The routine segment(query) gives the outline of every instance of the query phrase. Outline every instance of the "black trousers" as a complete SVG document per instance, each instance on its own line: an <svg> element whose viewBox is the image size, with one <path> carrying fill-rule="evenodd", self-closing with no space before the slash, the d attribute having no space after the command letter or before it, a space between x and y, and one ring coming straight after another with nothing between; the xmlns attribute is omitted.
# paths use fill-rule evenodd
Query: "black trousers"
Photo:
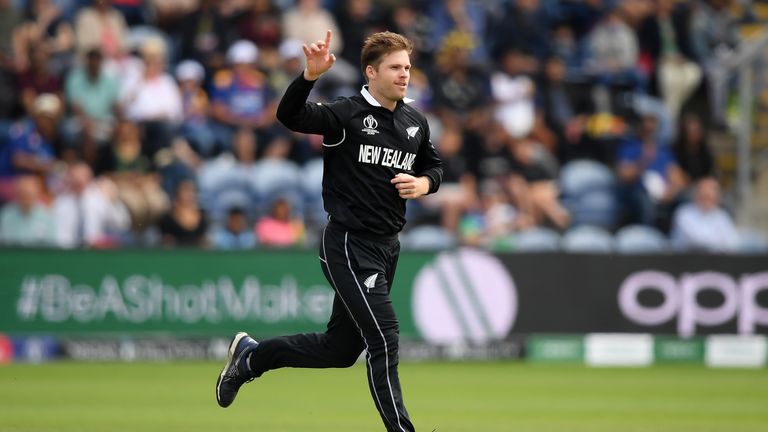
<svg viewBox="0 0 768 432"><path fill-rule="evenodd" d="M285 367L316 368L333 368L348 367L354 364L362 351L366 352L367 378L374 402L388 432L411 432L415 430L404 405L398 374L399 325L389 295L398 259L400 246L396 236L389 238L373 238L349 232L331 224L324 230L320 247L320 260L324 274L335 291L332 313L325 332L300 334L273 338L261 341L249 364L257 376L269 370Z"/></svg>

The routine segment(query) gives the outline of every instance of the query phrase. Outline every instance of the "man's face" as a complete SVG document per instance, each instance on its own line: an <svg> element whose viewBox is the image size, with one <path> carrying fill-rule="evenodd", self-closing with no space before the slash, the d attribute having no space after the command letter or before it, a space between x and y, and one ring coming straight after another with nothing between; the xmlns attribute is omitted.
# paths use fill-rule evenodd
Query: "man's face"
<svg viewBox="0 0 768 432"><path fill-rule="evenodd" d="M367 77L369 81L369 87L375 96L377 95L391 101L397 101L401 100L405 97L410 77L410 70L411 66L409 56L405 50L400 50L384 55L377 69L370 65L366 70Z"/></svg>

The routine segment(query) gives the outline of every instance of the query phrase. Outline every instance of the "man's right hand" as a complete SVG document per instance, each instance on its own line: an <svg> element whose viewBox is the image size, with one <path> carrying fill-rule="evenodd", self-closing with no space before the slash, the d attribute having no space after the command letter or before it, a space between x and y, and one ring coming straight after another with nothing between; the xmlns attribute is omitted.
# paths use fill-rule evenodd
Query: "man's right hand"
<svg viewBox="0 0 768 432"><path fill-rule="evenodd" d="M325 40L318 40L317 42L302 46L306 59L306 67L304 71L304 78L311 81L317 80L322 74L329 70L336 60L335 55L329 52L331 37L331 32L329 29L326 34Z"/></svg>

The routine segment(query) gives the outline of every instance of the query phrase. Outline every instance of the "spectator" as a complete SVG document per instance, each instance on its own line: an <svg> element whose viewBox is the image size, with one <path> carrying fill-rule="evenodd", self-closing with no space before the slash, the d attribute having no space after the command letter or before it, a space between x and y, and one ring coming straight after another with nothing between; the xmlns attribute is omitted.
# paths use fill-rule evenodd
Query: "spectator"
<svg viewBox="0 0 768 432"><path fill-rule="evenodd" d="M281 95L284 93L288 86L298 74L302 72L304 67L304 57L302 47L302 43L296 39L287 39L282 42L278 48L279 64L269 75L270 86L275 90L276 94Z"/></svg>
<svg viewBox="0 0 768 432"><path fill-rule="evenodd" d="M18 69L23 70L28 69L32 61L31 55L37 51L41 51L52 60L50 65L53 75L59 75L70 65L75 42L75 36L71 25L62 17L61 12L53 0L32 0L27 2L26 19L15 31L13 37L14 50Z"/></svg>
<svg viewBox="0 0 768 432"><path fill-rule="evenodd" d="M642 23L638 33L638 37L642 54L652 72L651 79L651 90L657 94L663 99L674 122L687 99L691 96L698 86L702 77L701 68L693 61L694 57L690 42L689 11L685 5L679 3L676 8L674 0L654 0L656 8L655 14L650 16Z"/></svg>
<svg viewBox="0 0 768 432"><path fill-rule="evenodd" d="M703 0L694 3L694 9L691 15L691 41L692 49L699 64L703 67L706 79L712 118L716 126L721 127L725 125L725 111L730 84L728 80L729 73L724 64L735 52L740 38L738 33L739 29L737 18L729 10L732 4L732 0Z"/></svg>
<svg viewBox="0 0 768 432"><path fill-rule="evenodd" d="M480 43L486 31L487 12L482 2L471 0L446 0L444 1L433 1L428 11L433 23L432 38L433 45L438 46L453 34L459 33L471 40L472 46L466 54L472 64L479 64L486 61L489 57L484 44Z"/></svg>
<svg viewBox="0 0 768 432"><path fill-rule="evenodd" d="M322 7L319 0L297 0L296 5L284 11L282 26L285 38L293 38L301 41L306 44L314 42L317 34L324 34L328 29L336 36L331 40L330 52L340 53L344 51L342 44L343 36L332 14ZM356 64L357 60L351 63Z"/></svg>
<svg viewBox="0 0 768 432"><path fill-rule="evenodd" d="M508 144L512 155L512 170L513 174L510 178L510 186L518 208L524 215L530 216L536 225L548 224L554 226L560 230L564 230L570 225L570 216L568 212L558 201L559 191L555 180L556 170L556 163L546 149L539 143L528 137L516 139L511 139Z"/></svg>
<svg viewBox="0 0 768 432"><path fill-rule="evenodd" d="M693 181L713 175L714 167L713 154L707 138L707 132L701 118L696 114L692 113L688 113L683 115L679 122L679 131L677 135L677 139L673 148L676 159L689 181Z"/></svg>
<svg viewBox="0 0 768 432"><path fill-rule="evenodd" d="M128 29L123 15L113 7L110 0L93 0L92 5L82 8L78 13L75 19L75 31L77 38L77 48L82 58L87 51L98 48L108 61L119 61L123 54L128 51Z"/></svg>
<svg viewBox="0 0 768 432"><path fill-rule="evenodd" d="M652 225L663 215L663 210L672 206L685 186L685 178L669 147L657 141L657 118L652 115L647 115L641 119L638 134L624 140L620 145L617 155L617 175L620 183L619 190L619 199L624 211L624 222Z"/></svg>
<svg viewBox="0 0 768 432"><path fill-rule="evenodd" d="M34 45L30 47L30 60L29 67L20 72L18 78L18 85L22 105L27 115L32 115L32 106L39 95L46 94L51 94L62 100L62 86L60 77L53 73L52 69L49 63L49 56L45 50L39 45Z"/></svg>
<svg viewBox="0 0 768 432"><path fill-rule="evenodd" d="M158 222L161 235L161 241L164 246L177 247L205 247L209 244L206 235L208 228L208 221L205 214L198 205L197 196L197 189L195 183L190 180L185 180L178 183L175 195L172 201L171 208Z"/></svg>
<svg viewBox="0 0 768 432"><path fill-rule="evenodd" d="M56 231L57 243L61 248L94 247L99 248L119 246L120 238L127 232L130 225L130 217L126 208L119 199L117 189L114 183L105 177L94 180L91 168L84 163L79 162L72 165L68 168L66 175L66 190L56 196L53 205L53 211L56 222Z"/></svg>
<svg viewBox="0 0 768 432"><path fill-rule="evenodd" d="M217 69L224 67L225 63L224 54L233 40L233 28L231 18L222 14L217 0L201 0L198 7L183 18L179 26L179 40L181 41L180 58L196 60L204 66L209 76Z"/></svg>
<svg viewBox="0 0 768 432"><path fill-rule="evenodd" d="M455 124L449 124L444 127L436 147L443 162L444 170L439 194L433 194L422 197L421 200L427 208L439 209L441 225L448 231L454 233L458 232L459 223L463 214L473 208L479 207L479 200L476 190L475 177L468 172L468 161L465 155L464 145L461 127Z"/></svg>
<svg viewBox="0 0 768 432"><path fill-rule="evenodd" d="M636 33L623 21L618 8L614 7L607 11L602 20L592 30L587 37L588 52L585 67L585 72L596 79L599 84L610 86L635 87L641 85L642 81L636 68L638 63L639 47Z"/></svg>
<svg viewBox="0 0 768 432"><path fill-rule="evenodd" d="M263 137L269 134L269 130L275 123L276 102L274 93L270 87L266 76L255 67L258 56L258 48L249 41L241 40L232 45L227 53L227 58L232 67L218 72L213 79L213 88L211 93L212 107L212 118L218 122L217 131L219 142L230 144L233 130L242 127L254 129Z"/></svg>
<svg viewBox="0 0 768 432"><path fill-rule="evenodd" d="M49 246L55 243L55 229L54 220L50 209L41 203L41 187L39 178L31 175L18 176L15 182L15 200L0 209L0 244L8 246Z"/></svg>
<svg viewBox="0 0 768 432"><path fill-rule="evenodd" d="M117 193L120 199L125 205L131 217L132 227L135 232L141 233L151 226L168 210L168 199L161 187L158 175L152 171L152 167L148 158L141 153L140 129L136 124L129 122L122 122L117 126L113 145L109 148L109 152L99 165L100 171L113 181L117 188Z"/></svg>
<svg viewBox="0 0 768 432"><path fill-rule="evenodd" d="M193 60L185 60L178 64L176 71L176 78L179 82L181 94L183 117L180 130L181 134L202 157L209 157L216 153L219 148L223 147L224 143L218 143L209 118L210 110L208 95L202 87L205 72L203 66Z"/></svg>
<svg viewBox="0 0 768 432"><path fill-rule="evenodd" d="M284 198L277 198L272 204L268 215L264 216L257 221L255 228L256 236L261 245L282 247L297 246L304 242L305 234L305 228L303 220L292 215L292 208L289 200Z"/></svg>
<svg viewBox="0 0 768 432"><path fill-rule="evenodd" d="M536 115L535 99L536 89L534 82L529 74L536 70L536 61L519 51L509 50L502 55L500 60L501 68L491 76L491 91L496 104L496 119L502 124L512 136L517 138L529 135L533 129Z"/></svg>
<svg viewBox="0 0 768 432"><path fill-rule="evenodd" d="M66 100L70 108L72 115L67 121L63 129L65 143L66 147L74 150L86 161L91 165L95 164L98 154L98 149L103 149L108 143L113 131L117 110L119 86L118 80L103 69L103 57L99 49L93 48L86 53L86 60L84 65L70 71L66 79L65 88Z"/></svg>
<svg viewBox="0 0 768 432"><path fill-rule="evenodd" d="M675 212L671 232L672 243L679 250L717 252L732 252L738 249L738 234L731 217L725 210L720 207L720 186L713 177L703 177L696 183L694 201L681 205Z"/></svg>
<svg viewBox="0 0 768 432"><path fill-rule="evenodd" d="M43 94L37 98L32 108L32 122L20 122L13 126L10 132L10 140L4 147L0 148L0 202L9 201L12 196L12 188L13 180L16 176L24 174L32 174L44 177L50 173L54 166L55 160L52 143L56 138L56 123L60 110L60 102L56 96L49 94Z"/></svg>
<svg viewBox="0 0 768 432"><path fill-rule="evenodd" d="M440 117L443 122L452 122L465 117L488 102L490 98L490 89L489 78L483 70L470 64L468 56L474 47L474 42L470 36L464 33L455 32L445 38L436 56L435 73L431 80L434 98L433 100L435 113Z"/></svg>
<svg viewBox="0 0 768 432"><path fill-rule="evenodd" d="M254 248L256 244L256 239L253 232L249 227L245 213L243 209L239 207L233 207L228 210L225 225L214 229L211 236L214 248L222 250L245 250Z"/></svg>
<svg viewBox="0 0 768 432"><path fill-rule="evenodd" d="M13 34L19 27L22 22L23 17L13 4L13 0L0 0L0 70L9 68L13 65L14 57Z"/></svg>
<svg viewBox="0 0 768 432"><path fill-rule="evenodd" d="M145 131L145 154L152 156L159 150L169 146L176 128L183 118L181 95L176 81L165 71L166 57L166 48L163 39L153 37L146 40L141 46L140 50L144 65L142 74L124 83L120 93L120 104L126 119L139 123Z"/></svg>
<svg viewBox="0 0 768 432"><path fill-rule="evenodd" d="M249 2L249 7L237 19L236 27L239 38L251 41L256 45L263 48L277 48L282 38L282 17L279 10L272 0L253 0Z"/></svg>
<svg viewBox="0 0 768 432"><path fill-rule="evenodd" d="M506 10L502 18L498 20L492 32L489 36L493 49L493 57L498 60L506 52L510 50L518 51L533 59L537 68L551 53L552 48L551 42L549 17L544 13L540 0L515 0Z"/></svg>

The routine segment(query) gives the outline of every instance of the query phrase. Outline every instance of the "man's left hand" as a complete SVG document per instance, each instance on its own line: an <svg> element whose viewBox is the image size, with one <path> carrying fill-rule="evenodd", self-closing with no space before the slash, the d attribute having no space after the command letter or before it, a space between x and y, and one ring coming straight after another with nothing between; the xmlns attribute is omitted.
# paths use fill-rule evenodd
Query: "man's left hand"
<svg viewBox="0 0 768 432"><path fill-rule="evenodd" d="M421 177L415 177L411 175L403 173L398 173L391 181L397 189L401 198L406 199L414 199L426 195L429 191L430 183L428 177L423 176Z"/></svg>

